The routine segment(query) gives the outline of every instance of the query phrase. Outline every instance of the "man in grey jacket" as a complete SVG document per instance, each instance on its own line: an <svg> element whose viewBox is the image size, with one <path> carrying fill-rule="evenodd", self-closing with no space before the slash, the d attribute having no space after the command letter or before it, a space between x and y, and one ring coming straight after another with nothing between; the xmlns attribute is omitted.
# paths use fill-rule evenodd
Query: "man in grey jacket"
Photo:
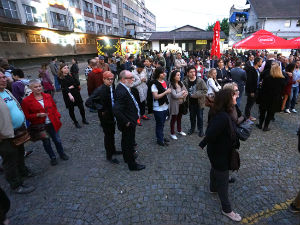
<svg viewBox="0 0 300 225"><path fill-rule="evenodd" d="M25 121L25 117L22 110L20 105L11 93L6 89L7 83L7 77L0 71L0 155L3 160L3 167L6 179L9 183L14 192L19 194L23 194L30 193L36 189L32 186L24 186L22 177L28 177L33 176L32 174L25 165L24 158L24 146L23 144L17 147L12 144L12 140L14 137L15 131L19 129L23 126Z"/></svg>
<svg viewBox="0 0 300 225"><path fill-rule="evenodd" d="M239 97L237 99L237 104L240 108L240 104L244 90L246 81L247 79L246 71L242 69L241 65L241 61L237 61L234 68L231 71L231 77L233 81L234 82L238 85L239 93Z"/></svg>
<svg viewBox="0 0 300 225"><path fill-rule="evenodd" d="M61 88L59 83L58 80L58 71L59 69L57 63L57 58L55 57L53 57L52 60L49 65L51 72L54 78L55 89L56 91L60 91Z"/></svg>

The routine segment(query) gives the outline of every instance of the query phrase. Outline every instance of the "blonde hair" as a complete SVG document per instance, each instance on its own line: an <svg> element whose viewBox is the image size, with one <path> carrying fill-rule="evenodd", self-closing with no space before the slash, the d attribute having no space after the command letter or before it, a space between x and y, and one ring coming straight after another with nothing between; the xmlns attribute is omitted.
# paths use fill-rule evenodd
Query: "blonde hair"
<svg viewBox="0 0 300 225"><path fill-rule="evenodd" d="M282 71L278 63L274 63L276 64L272 65L270 72L270 75L274 78L284 78L283 73L282 75Z"/></svg>
<svg viewBox="0 0 300 225"><path fill-rule="evenodd" d="M228 83L223 86L223 89L229 89L234 90L234 87L238 87L238 85L234 82L230 82L232 83Z"/></svg>
<svg viewBox="0 0 300 225"><path fill-rule="evenodd" d="M215 72L216 70L217 69L213 68L209 70L207 77L209 78L213 78L213 74L212 76L214 70Z"/></svg>

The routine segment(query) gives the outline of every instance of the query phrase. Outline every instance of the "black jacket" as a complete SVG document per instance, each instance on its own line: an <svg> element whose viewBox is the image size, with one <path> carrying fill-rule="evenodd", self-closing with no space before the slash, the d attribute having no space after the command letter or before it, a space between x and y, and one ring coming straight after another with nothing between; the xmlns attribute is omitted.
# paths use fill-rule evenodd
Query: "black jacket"
<svg viewBox="0 0 300 225"><path fill-rule="evenodd" d="M207 151L209 159L211 163L212 168L220 171L224 171L229 170L230 156L236 140L233 140L231 132L232 129L229 123L230 121L230 115L225 112L220 112L213 117L210 121L208 127L206 131L207 147Z"/></svg>
<svg viewBox="0 0 300 225"><path fill-rule="evenodd" d="M98 115L102 125L102 123L114 123L114 117L112 107L112 101L111 96L110 87L103 84L99 87L95 89L88 99L86 101L85 105L89 108L95 109L98 110ZM115 89L113 85L113 96L115 96Z"/></svg>
<svg viewBox="0 0 300 225"><path fill-rule="evenodd" d="M133 100L131 96L125 87L120 83L116 88L115 93L115 103L113 108L113 112L117 120L118 129L121 131L123 130L128 122L135 126L137 123L138 115L138 111Z"/></svg>
<svg viewBox="0 0 300 225"><path fill-rule="evenodd" d="M247 94L252 93L256 93L257 87L257 83L258 75L256 69L253 67L251 67L247 69L246 73L247 75L246 86L245 90Z"/></svg>
<svg viewBox="0 0 300 225"><path fill-rule="evenodd" d="M218 68L216 68L217 74L216 78L220 85L222 86L227 83L230 82L231 82L231 76L229 72L225 69L225 66L222 70Z"/></svg>
<svg viewBox="0 0 300 225"><path fill-rule="evenodd" d="M68 108L73 105L78 105L82 103L83 102L82 98L80 94L80 87L79 89L80 84L79 81L70 75L68 75L63 78L63 79L58 78L58 82L60 83L62 91L63 97L66 107L67 108ZM75 102L70 101L68 94L69 93L71 93L75 100ZM68 88L73 85L75 87L71 89Z"/></svg>

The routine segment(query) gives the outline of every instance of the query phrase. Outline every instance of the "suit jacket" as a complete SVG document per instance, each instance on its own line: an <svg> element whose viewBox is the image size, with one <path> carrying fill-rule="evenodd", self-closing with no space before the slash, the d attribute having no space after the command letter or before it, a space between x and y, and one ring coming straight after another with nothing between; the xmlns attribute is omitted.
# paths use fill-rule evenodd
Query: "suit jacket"
<svg viewBox="0 0 300 225"><path fill-rule="evenodd" d="M115 95L115 103L113 109L114 114L117 120L118 128L121 132L129 121L134 127L137 123L138 115L138 111L133 100L131 96L125 87L124 87L120 82L116 88Z"/></svg>
<svg viewBox="0 0 300 225"><path fill-rule="evenodd" d="M90 108L97 109L98 111L98 115L102 125L102 123L114 123L114 117L112 107L112 103L111 96L110 87L103 84L100 87L96 88L87 100L85 104L86 106ZM113 95L115 99L115 89L113 85Z"/></svg>
<svg viewBox="0 0 300 225"><path fill-rule="evenodd" d="M246 87L245 89L247 94L251 93L255 93L257 89L257 83L258 75L256 69L253 67L249 67L249 68L246 72L247 74Z"/></svg>

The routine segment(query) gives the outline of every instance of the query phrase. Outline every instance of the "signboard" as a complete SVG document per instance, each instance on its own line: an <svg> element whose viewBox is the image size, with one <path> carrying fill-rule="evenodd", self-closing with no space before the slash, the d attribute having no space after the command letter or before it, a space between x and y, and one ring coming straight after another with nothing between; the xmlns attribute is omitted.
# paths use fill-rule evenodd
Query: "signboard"
<svg viewBox="0 0 300 225"><path fill-rule="evenodd" d="M129 54L131 55L132 54L134 55L141 54L142 47L148 42L144 41L143 41L131 39L125 39L121 38L120 40L121 46L122 55Z"/></svg>
<svg viewBox="0 0 300 225"><path fill-rule="evenodd" d="M206 45L207 44L207 40L196 40L196 45Z"/></svg>
<svg viewBox="0 0 300 225"><path fill-rule="evenodd" d="M237 37L242 37L242 34L236 34Z"/></svg>
<svg viewBox="0 0 300 225"><path fill-rule="evenodd" d="M106 54L110 56L114 53L120 53L121 55L121 50L120 39L118 38L113 38L103 37L97 40L97 49L98 55L104 55Z"/></svg>

